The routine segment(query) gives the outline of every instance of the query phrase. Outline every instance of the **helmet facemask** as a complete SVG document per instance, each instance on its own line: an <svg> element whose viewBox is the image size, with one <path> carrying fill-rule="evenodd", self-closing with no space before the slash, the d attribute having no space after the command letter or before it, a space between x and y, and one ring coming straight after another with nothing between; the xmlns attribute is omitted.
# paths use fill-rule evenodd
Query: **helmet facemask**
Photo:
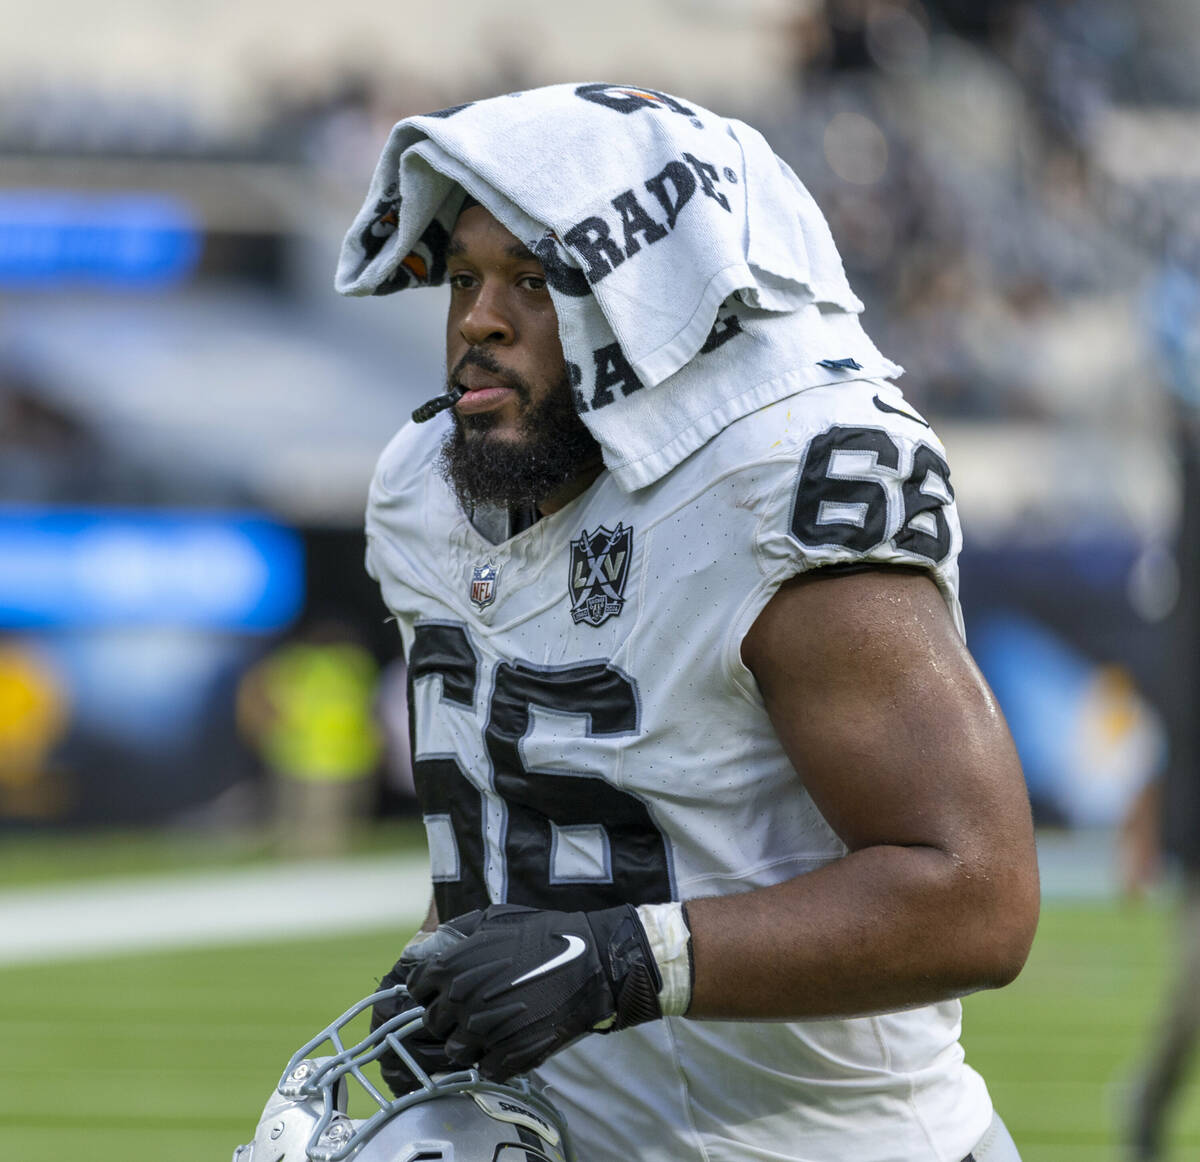
<svg viewBox="0 0 1200 1162"><path fill-rule="evenodd" d="M502 1084L489 1082L473 1068L430 1076L406 1047L405 1038L422 1028L423 1008L411 1005L348 1047L344 1041L348 1025L379 1001L408 996L402 985L367 995L294 1053L260 1117L254 1141L235 1150L233 1162L480 1162L574 1162L562 1116L525 1077ZM414 1088L400 1097L392 1097L364 1071L390 1049L413 1075ZM366 1117L350 1116L351 1096L371 1111Z"/></svg>

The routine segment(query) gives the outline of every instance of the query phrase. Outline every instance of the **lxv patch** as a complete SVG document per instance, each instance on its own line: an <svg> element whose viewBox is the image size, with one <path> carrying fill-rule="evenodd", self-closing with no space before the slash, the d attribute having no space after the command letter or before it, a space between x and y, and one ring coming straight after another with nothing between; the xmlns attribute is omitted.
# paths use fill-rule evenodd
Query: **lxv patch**
<svg viewBox="0 0 1200 1162"><path fill-rule="evenodd" d="M625 603L624 593L630 570L633 529L619 522L614 531L600 525L591 535L583 528L578 538L571 542L569 585L572 618L575 624L584 622L597 627L611 617L619 615Z"/></svg>

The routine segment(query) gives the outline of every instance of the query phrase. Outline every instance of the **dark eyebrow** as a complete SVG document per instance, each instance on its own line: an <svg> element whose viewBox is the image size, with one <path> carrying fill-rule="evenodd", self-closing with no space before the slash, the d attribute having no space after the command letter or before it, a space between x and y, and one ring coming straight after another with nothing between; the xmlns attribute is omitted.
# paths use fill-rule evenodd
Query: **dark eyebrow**
<svg viewBox="0 0 1200 1162"><path fill-rule="evenodd" d="M518 260L540 262L536 255L524 244L517 240L505 248L504 255ZM458 238L454 236L447 245L446 258L458 257L466 252L466 245Z"/></svg>

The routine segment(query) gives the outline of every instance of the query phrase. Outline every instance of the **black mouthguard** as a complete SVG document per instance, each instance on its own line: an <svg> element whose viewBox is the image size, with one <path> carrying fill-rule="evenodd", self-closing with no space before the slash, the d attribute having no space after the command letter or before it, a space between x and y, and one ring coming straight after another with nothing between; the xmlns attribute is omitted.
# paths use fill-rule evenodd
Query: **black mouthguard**
<svg viewBox="0 0 1200 1162"><path fill-rule="evenodd" d="M428 421L441 412L454 406L465 393L461 388L455 387L451 391L434 398L415 409L410 416L415 423L422 423Z"/></svg>

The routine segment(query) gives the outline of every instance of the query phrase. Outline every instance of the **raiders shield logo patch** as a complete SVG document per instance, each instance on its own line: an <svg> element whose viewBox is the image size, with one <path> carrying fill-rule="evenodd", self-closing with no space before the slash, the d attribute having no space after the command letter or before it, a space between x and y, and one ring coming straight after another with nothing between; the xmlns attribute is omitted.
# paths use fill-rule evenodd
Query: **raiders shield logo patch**
<svg viewBox="0 0 1200 1162"><path fill-rule="evenodd" d="M624 593L630 567L633 529L619 522L615 531L602 526L590 534L583 528L578 538L571 542L569 589L573 622L598 626L611 617L619 615L625 602Z"/></svg>
<svg viewBox="0 0 1200 1162"><path fill-rule="evenodd" d="M493 603L496 595L496 588L499 569L492 562L474 567L470 585L469 598L476 607L481 610Z"/></svg>

